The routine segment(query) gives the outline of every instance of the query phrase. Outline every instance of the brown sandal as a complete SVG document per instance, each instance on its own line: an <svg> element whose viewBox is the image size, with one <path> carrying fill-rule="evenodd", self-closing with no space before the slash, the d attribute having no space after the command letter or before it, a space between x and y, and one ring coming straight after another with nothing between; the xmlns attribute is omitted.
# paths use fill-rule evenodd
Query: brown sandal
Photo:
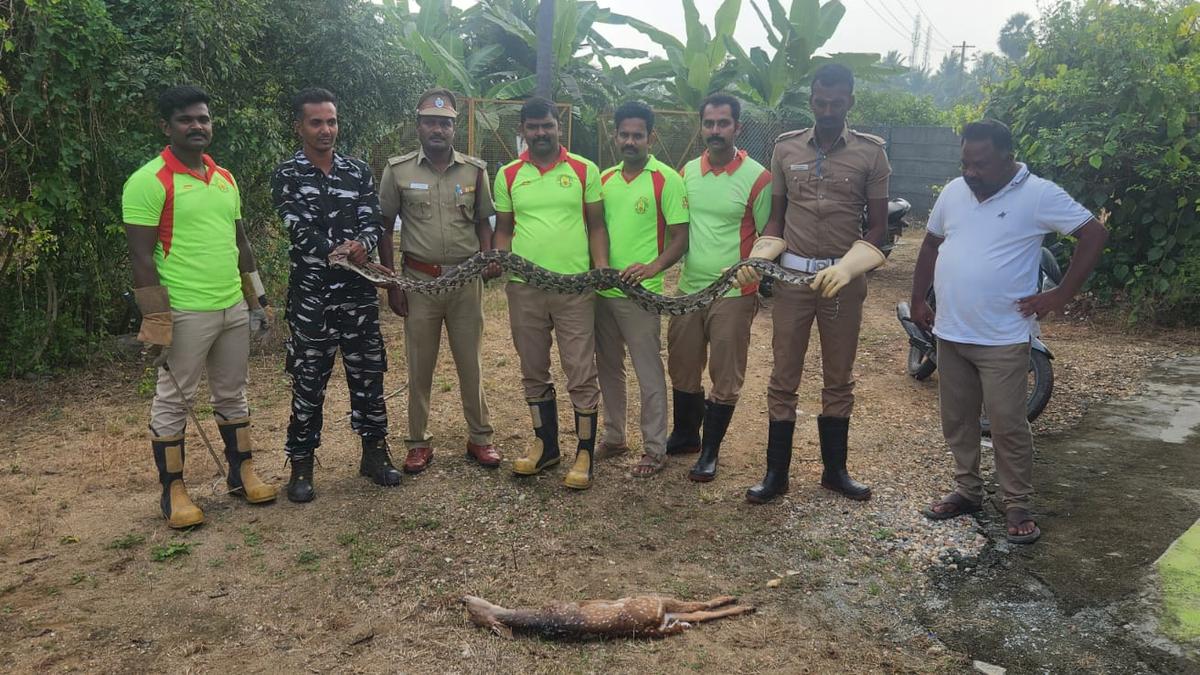
<svg viewBox="0 0 1200 675"><path fill-rule="evenodd" d="M927 518L933 520L944 520L963 515L971 514L980 511L982 507L980 502L974 502L956 492L953 492L927 508L922 510L922 514ZM938 507L947 505L953 507L938 511Z"/></svg>
<svg viewBox="0 0 1200 675"><path fill-rule="evenodd" d="M1039 539L1042 533L1028 510L1019 506L1006 510L1007 542L1015 544L1030 544ZM1018 534L1013 531L1026 523L1034 523L1034 529L1027 534Z"/></svg>
<svg viewBox="0 0 1200 675"><path fill-rule="evenodd" d="M631 471L631 475L635 477L649 477L662 471L666 464L666 458L658 458L648 454L643 454L638 462Z"/></svg>

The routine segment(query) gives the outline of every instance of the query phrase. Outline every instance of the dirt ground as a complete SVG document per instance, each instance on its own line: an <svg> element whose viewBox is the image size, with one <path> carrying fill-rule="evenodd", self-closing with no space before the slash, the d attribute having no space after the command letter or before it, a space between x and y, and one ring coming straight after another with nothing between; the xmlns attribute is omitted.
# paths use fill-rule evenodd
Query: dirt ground
<svg viewBox="0 0 1200 675"><path fill-rule="evenodd" d="M188 483L208 522L191 532L171 532L157 511L158 487L145 431L149 402L144 362L124 360L57 378L0 382L0 668L6 671L315 670L438 672L963 672L972 656L946 649L911 611L928 586L930 560L944 536L983 538L967 519L938 528L910 523L916 508L951 485L951 464L939 434L935 382L917 383L903 374L907 343L893 313L896 301L906 298L919 236L910 233L898 245L893 261L872 279L858 361L858 401L851 433L851 471L876 489L871 503L853 503L820 489L815 417L819 409L819 350L814 339L802 388L790 495L772 506L751 507L742 494L763 472L771 327L769 311L756 318L747 383L722 453L721 473L711 485L692 484L684 476L693 458L675 458L664 473L644 481L627 476L637 454L600 463L592 489L576 493L561 486L565 465L533 479L515 478L507 468L531 434L500 286L488 288L485 381L505 467L489 473L461 456L466 434L447 348L438 367L431 424L437 451L431 469L393 489L378 488L357 475L358 443L343 419L349 402L340 374L331 382L315 503L250 507L227 494L194 428L188 430ZM567 642L498 638L468 624L456 599L469 592L506 606L653 593L693 598L730 594L758 607L757 614L703 625L671 639ZM1196 332L1135 333L1121 322L1065 316L1046 322L1043 336L1057 356L1055 397L1034 430L1040 434L1068 430L1094 402L1136 392L1139 372L1170 355L1200 351ZM279 349L254 355L250 392L261 473L282 487L287 475L282 449L290 392ZM390 346L389 393L405 383L402 323L390 316L383 327ZM398 461L403 457L406 401L403 393L388 401ZM209 407L198 406L210 439L217 436ZM560 403L562 429L572 429L565 393Z"/></svg>

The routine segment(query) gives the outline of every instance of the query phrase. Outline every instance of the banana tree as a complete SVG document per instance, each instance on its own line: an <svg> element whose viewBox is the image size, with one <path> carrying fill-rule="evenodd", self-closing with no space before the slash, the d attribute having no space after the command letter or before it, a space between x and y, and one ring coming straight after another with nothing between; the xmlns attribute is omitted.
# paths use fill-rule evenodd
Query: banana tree
<svg viewBox="0 0 1200 675"><path fill-rule="evenodd" d="M632 70L629 75L644 82L654 80L663 83L673 103L689 109L695 109L705 96L728 85L737 76L735 72L723 67L728 55L727 39L731 39L736 26L741 5L741 0L724 0L715 14L712 31L702 23L694 0L681 0L685 16L686 42L635 17L611 13L602 22L618 25L627 25L640 32L662 48L668 58L653 60Z"/></svg>
<svg viewBox="0 0 1200 675"><path fill-rule="evenodd" d="M769 44L775 50L772 56L760 47L754 47L747 53L731 35L725 37L725 43L734 58L733 70L738 76L734 86L742 93L763 107L773 108L799 97L816 69L827 63L836 62L847 66L859 76L868 78L894 74L904 69L882 65L878 54L845 52L822 56L814 55L833 35L846 11L841 0L831 0L823 4L818 0L793 0L787 11L780 0L767 0L770 16L769 20L756 1L750 2L767 34Z"/></svg>

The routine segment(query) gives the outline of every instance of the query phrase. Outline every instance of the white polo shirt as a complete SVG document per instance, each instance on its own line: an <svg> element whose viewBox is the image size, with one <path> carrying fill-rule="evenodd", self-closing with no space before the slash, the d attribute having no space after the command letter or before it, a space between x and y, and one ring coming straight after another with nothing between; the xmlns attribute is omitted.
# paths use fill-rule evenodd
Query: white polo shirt
<svg viewBox="0 0 1200 675"><path fill-rule="evenodd" d="M944 240L939 249L935 270L936 310L934 332L941 339L961 343L994 346L1024 343L1037 333L1036 317L1022 317L1017 302L1037 292L1040 248L1046 233L1071 234L1094 216L1056 184L1033 174L1021 163L1018 172L1009 184L981 203L960 176L945 186L932 209L926 231Z"/></svg>

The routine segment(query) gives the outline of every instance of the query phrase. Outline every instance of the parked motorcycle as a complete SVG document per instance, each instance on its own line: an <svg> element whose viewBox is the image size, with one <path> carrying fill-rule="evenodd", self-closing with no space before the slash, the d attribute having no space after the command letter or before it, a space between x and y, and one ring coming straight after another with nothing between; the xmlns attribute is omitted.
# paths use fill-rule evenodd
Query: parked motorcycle
<svg viewBox="0 0 1200 675"><path fill-rule="evenodd" d="M911 317L911 309L908 302L899 302L896 308L897 317L909 338L909 349L907 361L907 371L910 376L920 381L926 380L936 370L937 364L936 338L928 331L917 325ZM1054 380L1051 362L1054 357L1048 347L1037 337L1032 337L1029 369L1030 379L1026 405L1027 419L1032 422L1043 412L1052 395ZM1055 256L1056 247L1042 247L1037 292L1054 289L1062 280L1062 273ZM931 288L927 296L927 301L936 313L936 298ZM990 426L985 415L981 420L984 434L990 433Z"/></svg>

